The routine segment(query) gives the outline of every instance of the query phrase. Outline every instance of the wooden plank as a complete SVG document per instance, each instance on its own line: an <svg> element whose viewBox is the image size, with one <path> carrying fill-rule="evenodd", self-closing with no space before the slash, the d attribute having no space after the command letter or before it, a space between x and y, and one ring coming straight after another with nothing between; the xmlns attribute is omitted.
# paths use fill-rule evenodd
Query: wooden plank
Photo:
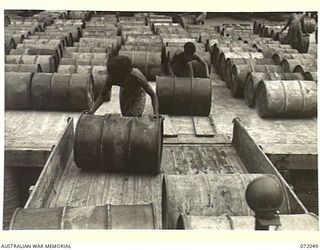
<svg viewBox="0 0 320 250"><path fill-rule="evenodd" d="M70 117L74 118L74 125L81 113L69 112L35 111L28 110L24 111L5 111L5 148L12 150L26 150L43 149L51 151L53 145L56 145L61 136L64 132L67 120Z"/></svg>
<svg viewBox="0 0 320 250"><path fill-rule="evenodd" d="M50 196L48 199L48 207L63 207L71 199L70 197L73 189L76 183L78 177L81 170L78 168L72 168L70 167L72 162L72 157L70 157L70 161L67 165L58 183L58 188L57 186L56 192L51 192ZM63 185L60 184L63 183Z"/></svg>
<svg viewBox="0 0 320 250"><path fill-rule="evenodd" d="M194 135L181 135L179 133L177 137L170 137L164 138L163 143L166 144L230 144L230 140L225 137L225 135L221 134L217 134L213 137L198 137Z"/></svg>
<svg viewBox="0 0 320 250"><path fill-rule="evenodd" d="M86 206L88 205L89 194L91 189L94 182L95 177L94 179L95 172L91 171L86 171L86 173L84 174L80 174L76 180L75 185L73 185L73 189L71 193L71 196L68 202L73 206L77 207ZM85 172L82 169L81 172Z"/></svg>
<svg viewBox="0 0 320 250"><path fill-rule="evenodd" d="M163 125L164 127L164 131L163 133L164 137L177 137L178 134L177 133L171 121L169 116L167 115L163 115L164 119Z"/></svg>
<svg viewBox="0 0 320 250"><path fill-rule="evenodd" d="M49 157L42 172L41 173L33 191L25 205L25 208L39 208L45 206L49 197L51 191L55 191L54 184L55 181L59 180L61 175L65 168L70 157L73 147L74 134L73 119L70 119L68 122L63 134L55 147Z"/></svg>
<svg viewBox="0 0 320 250"><path fill-rule="evenodd" d="M212 137L216 134L215 133L213 130L212 124L211 123L209 117L192 117L192 119L196 136L201 137Z"/></svg>
<svg viewBox="0 0 320 250"><path fill-rule="evenodd" d="M272 174L276 175L282 183L286 191L285 197L290 205L289 210L293 213L303 213L307 212L307 210L289 185L272 163L255 142L250 136L238 119L234 119L234 129L232 143L233 146L236 150L241 159L244 163L249 173L253 173Z"/></svg>
<svg viewBox="0 0 320 250"><path fill-rule="evenodd" d="M190 143L189 145L166 145L163 147L162 164L163 174L172 175L200 174L198 173L207 174L223 174L244 173L248 173L243 163L233 147L231 145L199 144L195 145Z"/></svg>
<svg viewBox="0 0 320 250"><path fill-rule="evenodd" d="M192 117L186 116L170 116L170 119L174 127L178 134L179 135L195 135L194 127L193 124Z"/></svg>
<svg viewBox="0 0 320 250"><path fill-rule="evenodd" d="M93 176L93 182L89 191L88 197L86 203L87 205L92 204L96 204L97 206L101 205L105 205L103 203L103 196L105 181L106 177L99 172L95 172Z"/></svg>

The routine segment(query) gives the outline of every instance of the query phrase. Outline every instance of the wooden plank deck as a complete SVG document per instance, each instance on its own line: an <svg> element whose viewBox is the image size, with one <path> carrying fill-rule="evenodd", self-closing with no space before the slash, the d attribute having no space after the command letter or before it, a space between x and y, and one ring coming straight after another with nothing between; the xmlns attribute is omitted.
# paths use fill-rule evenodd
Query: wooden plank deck
<svg viewBox="0 0 320 250"><path fill-rule="evenodd" d="M160 229L161 227L161 201L162 195L161 191L162 185L162 175L153 176L145 175L113 174L95 171L84 171L78 168L72 160L67 166L61 178L55 191L50 193L46 207L59 207L67 205L76 207L79 206L96 206L108 204L120 205L148 204L153 203L155 208L155 213L157 217L157 224Z"/></svg>
<svg viewBox="0 0 320 250"><path fill-rule="evenodd" d="M166 144L163 148L162 163L162 167L164 174L171 175L175 175L198 174L202 173L207 174L223 174L244 173L248 173L247 169L237 154L234 148L230 145L205 144L191 145L172 145Z"/></svg>
<svg viewBox="0 0 320 250"><path fill-rule="evenodd" d="M76 121L80 115L80 113L65 112L53 112L31 111L5 111L5 165L13 167L43 167L54 145L56 145L59 138L64 131L68 117L73 117Z"/></svg>

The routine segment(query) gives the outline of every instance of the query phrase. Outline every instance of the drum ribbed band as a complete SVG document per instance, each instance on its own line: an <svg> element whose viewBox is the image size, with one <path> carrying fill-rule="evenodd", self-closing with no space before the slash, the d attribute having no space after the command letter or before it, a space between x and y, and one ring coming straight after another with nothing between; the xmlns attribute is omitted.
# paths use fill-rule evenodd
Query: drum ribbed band
<svg viewBox="0 0 320 250"><path fill-rule="evenodd" d="M194 88L194 80L193 76L190 78L191 82L190 86L191 96L191 106L190 108L191 114L189 115L193 115L194 113L194 92L193 94Z"/></svg>
<svg viewBox="0 0 320 250"><path fill-rule="evenodd" d="M288 103L286 89L284 84L283 81L280 81L281 83L284 96L284 113L287 109L287 101Z"/></svg>
<svg viewBox="0 0 320 250"><path fill-rule="evenodd" d="M132 117L134 118L130 119L129 123L128 136L127 141L128 149L127 156L124 160L125 164L124 164L128 169L130 172L130 167L129 167L131 160L131 141L132 125L133 121L136 121L137 119L136 117Z"/></svg>
<svg viewBox="0 0 320 250"><path fill-rule="evenodd" d="M147 78L148 78L148 74L149 76L148 71L148 54L149 54L146 50L145 55L145 66L144 64L145 68L145 73Z"/></svg>
<svg viewBox="0 0 320 250"><path fill-rule="evenodd" d="M300 111L300 113L303 113L305 106L305 96L301 82L302 81L298 81L300 89L300 91L302 98L302 103Z"/></svg>
<svg viewBox="0 0 320 250"><path fill-rule="evenodd" d="M174 83L173 87L174 85L173 90L173 105L174 113L177 113L177 110L178 108L176 104L176 86L177 78L174 74Z"/></svg>

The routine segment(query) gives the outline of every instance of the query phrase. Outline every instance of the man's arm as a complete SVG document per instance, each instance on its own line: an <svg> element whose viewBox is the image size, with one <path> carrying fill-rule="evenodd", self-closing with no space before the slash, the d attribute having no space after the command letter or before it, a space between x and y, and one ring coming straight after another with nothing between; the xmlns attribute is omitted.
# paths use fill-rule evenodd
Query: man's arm
<svg viewBox="0 0 320 250"><path fill-rule="evenodd" d="M102 91L99 94L96 100L93 104L89 111L88 112L89 114L93 114L100 106L103 102L104 98L109 91L111 90L112 84L111 78L108 76L105 84Z"/></svg>
<svg viewBox="0 0 320 250"><path fill-rule="evenodd" d="M159 103L157 95L155 93L152 88L147 81L145 77L141 78L139 78L139 84L145 91L150 97L152 102L153 110L155 116L159 115Z"/></svg>
<svg viewBox="0 0 320 250"><path fill-rule="evenodd" d="M285 30L286 30L289 25L290 25L293 18L293 16L291 15L284 27L281 29L280 33L281 33Z"/></svg>
<svg viewBox="0 0 320 250"><path fill-rule="evenodd" d="M209 77L208 65L207 64L202 58L195 54L194 55L194 59L200 63L200 64L204 65L206 71L206 75Z"/></svg>

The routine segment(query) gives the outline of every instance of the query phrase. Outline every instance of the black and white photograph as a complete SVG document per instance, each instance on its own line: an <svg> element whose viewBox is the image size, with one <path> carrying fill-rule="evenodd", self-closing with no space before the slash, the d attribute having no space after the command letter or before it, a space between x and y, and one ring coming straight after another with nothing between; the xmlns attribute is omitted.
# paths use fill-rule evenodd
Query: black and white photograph
<svg viewBox="0 0 320 250"><path fill-rule="evenodd" d="M134 230L179 233L204 231L213 235L220 232L272 232L272 235L282 232L319 233L317 110L318 9L296 9L288 11L211 11L187 10L147 11L98 8L86 9L7 8L3 10L4 54L3 70L4 136L2 232L75 230L86 231ZM318 243L300 240L297 249L318 248ZM38 248L72 248L65 243L58 246L43 246ZM1 245L5 249L29 248L24 246Z"/></svg>

